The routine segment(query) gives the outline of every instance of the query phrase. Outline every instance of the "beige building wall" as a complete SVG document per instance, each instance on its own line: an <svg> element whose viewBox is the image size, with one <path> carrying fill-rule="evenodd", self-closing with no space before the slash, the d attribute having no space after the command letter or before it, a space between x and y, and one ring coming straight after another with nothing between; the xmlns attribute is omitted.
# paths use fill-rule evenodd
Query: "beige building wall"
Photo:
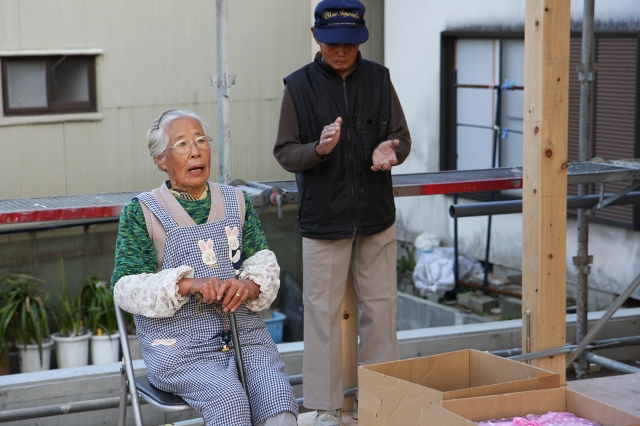
<svg viewBox="0 0 640 426"><path fill-rule="evenodd" d="M74 0L0 0L0 55L13 55L27 51L42 53L54 51L85 52L89 50L100 52L96 62L98 113L72 116L39 116L17 119L0 118L0 199L143 190L156 187L165 175L155 170L147 155L144 136L149 123L166 109L185 108L197 111L210 125L209 134L217 140L217 91L209 78L217 73L216 42L216 2L212 0L120 0L98 1ZM283 86L282 78L310 61L310 3L298 0L229 0L228 5L229 74L236 76L236 83L231 89L231 177L250 181L293 179L292 175L282 170L272 156ZM383 62L383 0L367 0L367 20L373 35L362 49L366 57ZM211 180L219 180L217 148L213 158Z"/></svg>

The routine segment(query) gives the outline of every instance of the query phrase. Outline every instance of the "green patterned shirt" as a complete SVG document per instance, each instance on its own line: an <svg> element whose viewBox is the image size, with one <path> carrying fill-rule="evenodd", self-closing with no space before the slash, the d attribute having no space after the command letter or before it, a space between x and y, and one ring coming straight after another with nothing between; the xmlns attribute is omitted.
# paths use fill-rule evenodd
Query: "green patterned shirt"
<svg viewBox="0 0 640 426"><path fill-rule="evenodd" d="M156 273L157 259L156 251L153 242L148 234L143 211L139 201L135 199L123 207L120 218L115 254L115 268L111 280L111 291L113 292L114 285L122 276L146 273ZM248 259L259 251L268 249L266 239L260 222L247 193L243 191L246 209L243 230L242 251L244 259ZM207 221L211 206L211 197L209 192L205 200L191 201L176 198L180 204L194 221L198 224L203 224Z"/></svg>

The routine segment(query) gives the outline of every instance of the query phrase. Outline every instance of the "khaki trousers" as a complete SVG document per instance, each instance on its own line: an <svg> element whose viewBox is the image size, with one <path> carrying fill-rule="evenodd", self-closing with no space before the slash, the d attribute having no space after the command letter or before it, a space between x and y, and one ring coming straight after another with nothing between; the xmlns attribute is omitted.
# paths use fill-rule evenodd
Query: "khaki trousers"
<svg viewBox="0 0 640 426"><path fill-rule="evenodd" d="M304 322L303 387L304 406L310 409L331 410L342 408L343 404L341 306L345 291L349 269L352 273L360 311L359 328L358 366L393 361L399 358L396 329L397 291L397 277L396 273L397 253L396 229L394 225L388 229L372 236L337 240L326 240L303 238L303 288Z"/></svg>

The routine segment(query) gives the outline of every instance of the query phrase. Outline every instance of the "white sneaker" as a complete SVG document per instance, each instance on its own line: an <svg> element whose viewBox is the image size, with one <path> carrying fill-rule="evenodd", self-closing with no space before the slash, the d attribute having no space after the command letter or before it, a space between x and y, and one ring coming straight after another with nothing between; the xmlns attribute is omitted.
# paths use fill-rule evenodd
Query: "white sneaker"
<svg viewBox="0 0 640 426"><path fill-rule="evenodd" d="M341 426L341 408L336 410L317 410L318 414L315 419L314 426Z"/></svg>

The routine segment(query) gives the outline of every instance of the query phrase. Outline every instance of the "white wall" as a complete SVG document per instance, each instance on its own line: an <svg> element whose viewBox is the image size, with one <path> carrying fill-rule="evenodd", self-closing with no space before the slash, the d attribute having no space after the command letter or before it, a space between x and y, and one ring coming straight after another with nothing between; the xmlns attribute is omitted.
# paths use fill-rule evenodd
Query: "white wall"
<svg viewBox="0 0 640 426"><path fill-rule="evenodd" d="M390 68L394 85L401 101L411 131L413 146L411 154L405 163L395 169L394 173L411 173L439 171L440 35L444 30L458 30L488 26L507 30L524 27L526 0L385 0L385 65ZM590 228L590 254L594 255L590 285L619 295L640 271L640 233L594 224ZM402 197L396 200L398 212L398 235L400 240L411 241L422 232L436 233L447 245L453 244L452 220L448 215L448 208L452 202L452 197L443 196ZM490 262L517 270L521 267L522 224L521 215L500 215L493 218ZM636 0L608 0L596 2L595 20L610 25L629 25L637 28L640 21L640 7ZM459 245L483 260L487 218L481 217L459 219ZM575 222L570 220L567 226L567 265L568 281L575 280L575 273L571 258L576 252L576 237ZM583 12L582 1L572 0L572 21L581 21ZM640 289L634 293L634 297L640 299Z"/></svg>

